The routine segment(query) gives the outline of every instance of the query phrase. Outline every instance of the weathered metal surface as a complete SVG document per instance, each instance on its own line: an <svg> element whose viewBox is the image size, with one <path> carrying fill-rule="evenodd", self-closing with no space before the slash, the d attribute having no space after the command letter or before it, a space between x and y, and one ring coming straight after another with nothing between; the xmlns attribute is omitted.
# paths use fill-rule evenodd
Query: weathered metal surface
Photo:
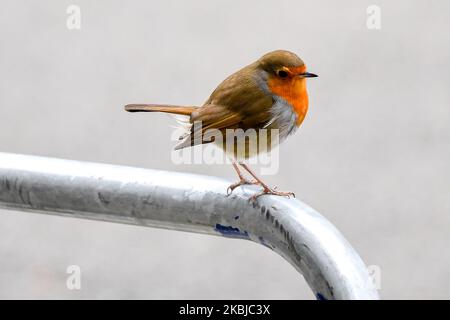
<svg viewBox="0 0 450 320"><path fill-rule="evenodd" d="M378 299L378 293L372 282L366 267L356 252L333 225L313 209L298 200L274 196L263 196L253 203L247 200L257 190L253 186L237 188L230 197L225 194L230 182L219 178L181 173L168 172L22 155L0 153L0 207L80 218L219 235L232 238L248 239L259 243L277 252L291 263L304 277L318 299Z"/></svg>

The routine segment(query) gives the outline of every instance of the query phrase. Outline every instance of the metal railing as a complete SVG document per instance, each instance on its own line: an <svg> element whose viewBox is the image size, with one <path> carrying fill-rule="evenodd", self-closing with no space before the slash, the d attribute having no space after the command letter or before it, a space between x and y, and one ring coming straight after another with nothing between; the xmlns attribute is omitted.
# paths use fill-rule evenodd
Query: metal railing
<svg viewBox="0 0 450 320"><path fill-rule="evenodd" d="M213 177L83 162L4 153L0 153L0 207L11 209L80 218L178 230L251 240L259 243L280 254L302 274L318 299L378 299L378 294L366 267L356 252L333 225L318 213L298 200L274 196L262 196L254 203L247 201L257 187L251 186L236 189L230 197L225 194L229 181Z"/></svg>

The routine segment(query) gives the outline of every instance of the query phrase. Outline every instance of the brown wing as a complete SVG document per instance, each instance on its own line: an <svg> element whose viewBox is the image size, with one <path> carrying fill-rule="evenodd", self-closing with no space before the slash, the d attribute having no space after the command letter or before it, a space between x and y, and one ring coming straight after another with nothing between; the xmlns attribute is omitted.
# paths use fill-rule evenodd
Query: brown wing
<svg viewBox="0 0 450 320"><path fill-rule="evenodd" d="M207 143L211 142L208 135L205 135L208 129L215 129L220 130L224 136L226 129L241 129L246 130L251 128L256 129L262 128L270 121L271 117L270 109L274 103L271 96L266 94L260 86L254 76L256 71L254 65L249 65L229 77L222 82L211 95L204 105L192 112L190 119L191 126L190 131L183 141L174 148L179 149L194 145ZM197 125L201 122L201 126Z"/></svg>
<svg viewBox="0 0 450 320"><path fill-rule="evenodd" d="M242 120L241 116L239 113L231 111L227 108L222 106L207 105L197 109L191 115L190 122L192 124L189 131L185 137L182 137L183 141L176 146L175 149L176 150L191 146L213 142L211 138L214 133L213 129L223 132L229 128L238 128Z"/></svg>
<svg viewBox="0 0 450 320"><path fill-rule="evenodd" d="M237 84L237 80L230 77L221 84L213 93L206 103L206 104L192 112L190 119L191 127L189 133L185 136L183 141L174 148L179 149L195 145L212 142L210 137L214 134L210 129L215 129L220 131L224 138L226 129L241 129L246 130L251 128L256 129L263 128L270 120L272 116L270 110L273 103L271 97L264 94L261 89L249 81Z"/></svg>

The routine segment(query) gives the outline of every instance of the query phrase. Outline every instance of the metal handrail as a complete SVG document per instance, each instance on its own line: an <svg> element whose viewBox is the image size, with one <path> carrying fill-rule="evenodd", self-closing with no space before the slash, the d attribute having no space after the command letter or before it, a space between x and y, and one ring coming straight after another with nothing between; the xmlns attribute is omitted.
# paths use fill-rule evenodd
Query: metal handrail
<svg viewBox="0 0 450 320"><path fill-rule="evenodd" d="M378 299L378 293L366 267L356 252L333 225L313 209L298 200L274 196L263 196L253 203L248 200L257 187L247 186L236 189L230 197L225 194L229 182L220 178L181 173L169 172L23 155L0 153L0 207L12 209L64 216L186 231L253 240L277 252L293 265L302 274L318 299Z"/></svg>

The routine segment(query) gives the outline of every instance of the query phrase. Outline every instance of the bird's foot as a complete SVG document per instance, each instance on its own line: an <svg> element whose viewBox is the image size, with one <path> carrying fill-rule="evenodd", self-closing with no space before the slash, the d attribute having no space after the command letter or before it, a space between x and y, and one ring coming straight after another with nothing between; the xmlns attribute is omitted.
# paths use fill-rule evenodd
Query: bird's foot
<svg viewBox="0 0 450 320"><path fill-rule="evenodd" d="M258 193L257 193L249 198L250 199L248 200L253 202L257 200L257 198L263 195L272 195L283 196L288 198L293 197L295 198L295 194L292 192L284 192L275 190L278 188L274 187L272 190L272 188L264 187L263 191Z"/></svg>
<svg viewBox="0 0 450 320"><path fill-rule="evenodd" d="M245 185L257 185L261 184L257 181L256 180L250 181L244 178L243 178L239 181L231 185L227 188L227 194L228 196L232 194L233 190L240 186Z"/></svg>

